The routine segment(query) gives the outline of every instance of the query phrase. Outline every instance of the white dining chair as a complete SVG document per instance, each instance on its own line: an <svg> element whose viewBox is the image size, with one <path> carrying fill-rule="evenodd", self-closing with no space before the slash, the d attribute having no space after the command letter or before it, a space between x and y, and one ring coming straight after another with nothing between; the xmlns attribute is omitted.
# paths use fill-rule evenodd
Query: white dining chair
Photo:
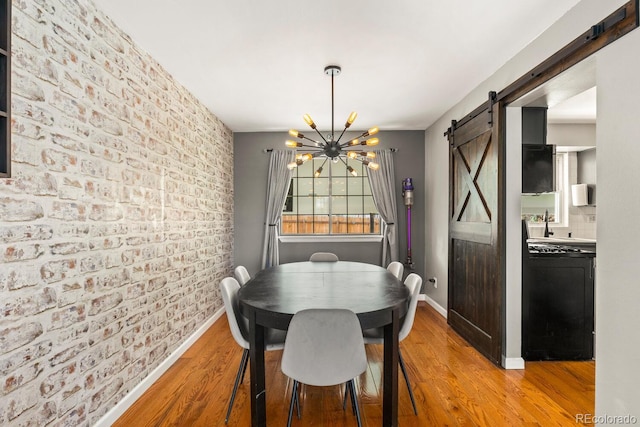
<svg viewBox="0 0 640 427"><path fill-rule="evenodd" d="M367 367L367 361L362 332L358 317L354 312L344 309L309 309L300 311L292 317L287 333L281 364L282 372L294 380L288 418L287 427L291 426L294 404L298 404L298 418L299 416L298 388L300 383L315 386L328 386L346 383L359 427L361 427L361 420L355 390L354 378L363 373Z"/></svg>
<svg viewBox="0 0 640 427"><path fill-rule="evenodd" d="M246 268L245 267L240 265L235 268L234 272L234 276L241 286L244 286L251 278Z"/></svg>
<svg viewBox="0 0 640 427"><path fill-rule="evenodd" d="M226 425L229 419L239 385L243 379L249 357L248 325L248 321L239 311L239 305L237 297L237 293L240 288L238 281L232 277L226 277L220 283L220 289L231 333L238 345L243 348L243 352L240 364L237 373L225 420ZM284 349L286 331L268 329L265 339L265 350L267 351Z"/></svg>
<svg viewBox="0 0 640 427"><path fill-rule="evenodd" d="M332 253L328 252L317 252L315 253L314 253L310 256L309 261L316 262L335 262L339 261L339 260L338 256Z"/></svg>
<svg viewBox="0 0 640 427"><path fill-rule="evenodd" d="M412 273L407 276L404 282L410 292L410 298L408 310L402 322L399 332L399 342L403 341L409 334L412 328L414 322L420 288L422 284L422 279L418 274ZM384 334L382 328L363 330L365 344L384 344ZM398 349L399 362L409 393L415 414L417 415L417 409L413 393L401 351Z"/></svg>
<svg viewBox="0 0 640 427"><path fill-rule="evenodd" d="M387 270L389 271L400 280L402 280L403 275L404 271L404 265L401 263L397 261L393 261L387 266Z"/></svg>

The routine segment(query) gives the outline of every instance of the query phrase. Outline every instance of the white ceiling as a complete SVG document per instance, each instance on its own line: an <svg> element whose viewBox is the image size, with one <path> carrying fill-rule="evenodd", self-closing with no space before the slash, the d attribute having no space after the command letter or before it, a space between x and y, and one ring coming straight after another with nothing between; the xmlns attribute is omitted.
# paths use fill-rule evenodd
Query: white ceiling
<svg viewBox="0 0 640 427"><path fill-rule="evenodd" d="M93 0L138 46L150 54L179 82L186 87L235 132L258 131L284 131L290 128L305 128L302 114L309 113L321 129L329 129L331 121L331 79L322 72L326 65L335 64L342 66L342 73L335 78L335 126L340 129L351 110L359 113L353 129L365 129L378 124L382 130L424 130L576 4L580 0L541 0L531 1L495 0L474 1L464 0L271 0Z"/></svg>
<svg viewBox="0 0 640 427"><path fill-rule="evenodd" d="M549 108L548 113L548 119L549 123L595 123L596 119L596 102L597 90L595 86L558 104Z"/></svg>

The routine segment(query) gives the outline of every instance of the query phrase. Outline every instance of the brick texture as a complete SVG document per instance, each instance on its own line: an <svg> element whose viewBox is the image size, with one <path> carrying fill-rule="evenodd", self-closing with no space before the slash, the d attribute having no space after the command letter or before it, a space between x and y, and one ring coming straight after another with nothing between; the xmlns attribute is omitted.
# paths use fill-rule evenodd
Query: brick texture
<svg viewBox="0 0 640 427"><path fill-rule="evenodd" d="M13 1L12 76L12 178L0 180L0 426L93 425L223 305L216 284L231 272L233 245L233 157L232 132L88 0Z"/></svg>

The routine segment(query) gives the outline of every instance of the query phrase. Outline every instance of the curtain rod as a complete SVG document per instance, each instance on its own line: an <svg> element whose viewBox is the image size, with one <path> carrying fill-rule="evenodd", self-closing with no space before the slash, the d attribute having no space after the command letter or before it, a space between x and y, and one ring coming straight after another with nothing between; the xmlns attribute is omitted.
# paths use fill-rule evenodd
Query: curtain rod
<svg viewBox="0 0 640 427"><path fill-rule="evenodd" d="M265 153L269 153L273 151L275 149L271 148L267 148L269 149L263 149L262 152ZM396 148L390 148L388 149L392 152L395 152L400 151Z"/></svg>

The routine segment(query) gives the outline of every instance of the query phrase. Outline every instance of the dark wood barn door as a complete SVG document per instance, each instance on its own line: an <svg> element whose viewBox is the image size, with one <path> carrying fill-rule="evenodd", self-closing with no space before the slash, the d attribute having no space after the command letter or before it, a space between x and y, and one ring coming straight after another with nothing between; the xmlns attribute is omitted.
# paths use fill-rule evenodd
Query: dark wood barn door
<svg viewBox="0 0 640 427"><path fill-rule="evenodd" d="M503 231L501 231L503 204L501 177L501 167L504 139L500 137L502 106L494 103L495 94L491 92L489 102L459 122L454 122L448 132L450 147L450 194L448 324L495 364L501 363L504 274L501 251Z"/></svg>

